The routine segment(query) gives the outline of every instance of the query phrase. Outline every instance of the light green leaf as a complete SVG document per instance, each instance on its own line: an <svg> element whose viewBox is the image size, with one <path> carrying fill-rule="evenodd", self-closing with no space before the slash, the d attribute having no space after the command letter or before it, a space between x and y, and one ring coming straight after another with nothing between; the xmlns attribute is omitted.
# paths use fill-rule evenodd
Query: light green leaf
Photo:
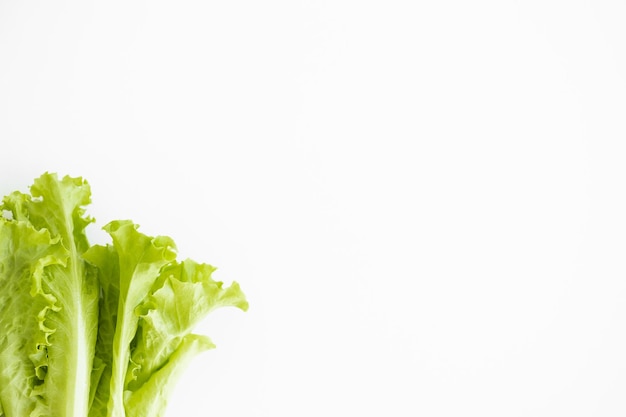
<svg viewBox="0 0 626 417"><path fill-rule="evenodd" d="M127 374L126 381L128 389L137 389L149 379L151 374L164 365L172 354L178 347L182 339L192 331L193 327L211 311L219 307L235 306L243 310L248 309L248 304L236 281L229 287L224 288L223 283L213 280L211 275L215 268L207 264L199 264L189 259L181 263L172 265L163 271L159 280L163 282L161 287L155 290L151 296L139 307L138 312L142 317L136 339L132 357L132 366Z"/></svg>
<svg viewBox="0 0 626 417"><path fill-rule="evenodd" d="M84 216L83 205L89 202L89 186L83 180L66 177L59 181L54 174L45 174L36 180L31 189L32 195L14 193L4 199L2 209L11 211L12 219L1 219L0 243L2 303L0 314L1 327L9 330L0 337L0 382L3 408L7 417L42 416L83 416L87 414L89 399L89 383L91 375L97 328L98 288L94 271L83 262L81 255L87 246L84 228L91 220Z"/></svg>
<svg viewBox="0 0 626 417"><path fill-rule="evenodd" d="M215 347L208 337L190 334L184 337L178 347L172 354L166 364L152 375L150 379L136 391L126 391L126 401L127 415L130 417L139 417L143 416L158 417L164 417L168 399L181 375L195 356L201 352Z"/></svg>
<svg viewBox="0 0 626 417"><path fill-rule="evenodd" d="M105 226L113 244L90 246L84 228L94 220L85 215L84 206L90 202L90 187L82 178L61 178L47 173L36 179L29 193L14 192L2 200L0 222L0 417L156 417L164 414L169 395L179 375L195 355L214 346L208 337L191 334L194 326L213 309L224 306L234 306L246 311L248 304L237 282L228 287L212 279L214 267L189 260L177 262L174 242L168 237L151 237L140 233L131 221L114 221Z"/></svg>
<svg viewBox="0 0 626 417"><path fill-rule="evenodd" d="M118 259L112 263L120 266L118 276L113 273L99 275L105 286L118 291L117 310L115 321L113 339L101 342L111 345L111 372L106 416L113 417L124 417L124 382L131 354L130 345L136 333L139 318L134 312L135 308L146 298L159 275L161 268L176 258L174 241L167 237L149 237L137 231L137 226L129 221L114 221L105 226L105 230L111 235L114 244L105 250L95 246L84 254L85 259L101 270L109 268L115 253ZM112 296L104 302L108 305L116 304ZM101 358L106 364L108 358ZM95 394L99 402L100 396Z"/></svg>

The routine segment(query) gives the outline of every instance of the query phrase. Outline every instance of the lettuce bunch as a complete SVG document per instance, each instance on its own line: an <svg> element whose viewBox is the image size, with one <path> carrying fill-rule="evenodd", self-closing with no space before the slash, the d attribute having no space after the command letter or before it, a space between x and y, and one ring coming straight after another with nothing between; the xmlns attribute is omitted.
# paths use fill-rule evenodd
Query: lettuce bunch
<svg viewBox="0 0 626 417"><path fill-rule="evenodd" d="M164 415L167 400L180 373L195 355L214 346L208 337L191 333L193 327L213 309L224 306L234 306L246 311L248 304L237 282L227 287L212 278L214 267L189 260L177 260L175 243L166 236L150 237L139 232L136 224L126 220L112 221L104 227L112 239L112 244L90 246L85 233L85 227L94 220L85 214L85 206L90 203L90 186L83 179L46 173L34 181L29 194L15 192L2 199L0 222L0 417L155 417Z"/></svg>

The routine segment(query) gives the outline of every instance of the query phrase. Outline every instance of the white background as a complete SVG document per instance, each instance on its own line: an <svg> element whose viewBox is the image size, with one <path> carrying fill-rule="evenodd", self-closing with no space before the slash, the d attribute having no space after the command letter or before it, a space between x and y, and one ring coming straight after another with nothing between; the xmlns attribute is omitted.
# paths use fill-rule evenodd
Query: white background
<svg viewBox="0 0 626 417"><path fill-rule="evenodd" d="M87 178L93 189L91 212L101 226L115 218L133 218L147 234L166 234L176 239L181 256L218 265L218 279L240 282L252 305L248 313L227 309L213 313L197 331L209 334L219 347L199 357L185 374L168 411L169 416L269 417L350 416L626 416L626 4L621 1L302 1L0 1L0 194L26 187L45 170ZM96 243L107 239L96 227L89 232Z"/></svg>

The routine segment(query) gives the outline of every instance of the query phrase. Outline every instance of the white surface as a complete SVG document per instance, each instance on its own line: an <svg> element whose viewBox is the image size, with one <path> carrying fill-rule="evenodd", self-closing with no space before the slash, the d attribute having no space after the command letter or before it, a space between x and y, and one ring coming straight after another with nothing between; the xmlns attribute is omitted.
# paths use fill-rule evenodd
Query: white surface
<svg viewBox="0 0 626 417"><path fill-rule="evenodd" d="M620 1L283 1L175 2L153 1L0 1L0 194L24 188L44 170L87 177L93 188L92 213L101 225L114 218L132 218L146 233L172 235L183 255L218 265L220 280L238 280L250 298L250 312L226 310L215 312L199 330L212 336L219 348L198 358L179 385L168 416L314 417L323 416L623 416L626 412L626 130L626 6ZM93 229L93 240L104 240L103 234Z"/></svg>

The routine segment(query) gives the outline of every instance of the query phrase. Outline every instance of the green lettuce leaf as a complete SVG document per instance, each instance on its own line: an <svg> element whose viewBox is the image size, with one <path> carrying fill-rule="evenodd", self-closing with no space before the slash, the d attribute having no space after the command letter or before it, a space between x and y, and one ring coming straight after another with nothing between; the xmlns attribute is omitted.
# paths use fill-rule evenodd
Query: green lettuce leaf
<svg viewBox="0 0 626 417"><path fill-rule="evenodd" d="M190 260L176 261L176 246L170 237L152 237L140 233L136 224L127 220L112 221L103 228L111 235L112 244L90 246L84 230L93 220L85 214L84 208L90 201L90 186L81 178L63 177L46 173L35 181L28 194L15 192L2 199L0 222L0 417L156 417L164 415L168 398L178 378L194 356L215 346L207 336L193 334L192 330L208 313L218 307L231 306L246 310L249 306L237 282L227 287L212 278L215 267Z"/></svg>
<svg viewBox="0 0 626 417"><path fill-rule="evenodd" d="M101 342L107 346L108 356L100 358L111 370L102 382L106 384L109 377L107 400L103 398L103 394L95 393L98 403L107 401L107 417L122 417L126 415L124 407L124 381L131 354L131 343L135 336L139 318L133 311L148 295L163 266L174 260L176 256L174 243L170 238L164 237L151 238L137 231L137 226L129 221L114 221L105 226L105 230L110 234L113 240L113 246L94 246L84 254L84 258L106 274L98 274L105 290L104 304L115 312L110 312L108 317L102 317L101 321L111 321L106 326L115 328L114 333L108 335L111 339ZM112 269L110 265L117 266ZM95 409L93 415L97 415Z"/></svg>
<svg viewBox="0 0 626 417"><path fill-rule="evenodd" d="M222 282L214 281L211 276L215 268L207 264L199 264L189 259L181 263L174 264L162 271L160 279L156 282L163 282L136 310L142 317L131 360L133 365L127 373L126 384L130 390L134 390L146 383L152 374L164 365L172 354L200 320L204 318L209 312L219 307L234 306L246 311L248 304L236 281L230 287L224 288ZM204 347L215 347L207 337Z"/></svg>
<svg viewBox="0 0 626 417"><path fill-rule="evenodd" d="M0 336L0 401L6 417L43 416L85 416L89 407L89 392L84 389L90 384L97 331L98 286L93 269L85 263L81 256L88 244L83 230L92 220L85 216L83 206L90 202L90 190L88 184L80 178L65 177L61 181L53 174L43 174L31 188L31 195L16 192L4 198L1 209L11 212L10 218L0 219L0 294L0 328L5 329Z"/></svg>
<svg viewBox="0 0 626 417"><path fill-rule="evenodd" d="M141 410L161 404L155 409L165 410L164 402L169 395L178 374L196 354L215 347L210 338L190 333L196 324L211 311L219 307L234 306L244 310L248 309L248 304L237 283L225 288L222 282L214 281L211 276L215 268L206 264L199 264L189 259L181 263L174 264L164 270L158 282L163 282L137 310L141 317L128 372L126 377L127 395L126 402L128 410L132 411L128 416L141 416ZM155 416L162 415L156 412Z"/></svg>
<svg viewBox="0 0 626 417"><path fill-rule="evenodd" d="M115 221L104 227L112 237L113 245L95 245L84 254L84 258L96 267L102 288L98 341L96 359L105 364L90 412L91 417L129 416L159 416L165 412L165 404L178 376L195 354L214 347L209 337L189 334L193 327L213 309L223 306L235 306L245 310L249 306L236 282L227 288L210 277L215 267L190 260L175 262L175 245L169 237L149 237L139 232L136 225L129 221Z"/></svg>
<svg viewBox="0 0 626 417"><path fill-rule="evenodd" d="M183 337L176 350L169 356L168 360L162 368L152 374L148 381L135 391L129 392L126 408L128 416L137 417L141 416L162 417L165 415L168 398L181 374L186 368L192 359L198 354L215 346L212 343L207 337L191 334Z"/></svg>

